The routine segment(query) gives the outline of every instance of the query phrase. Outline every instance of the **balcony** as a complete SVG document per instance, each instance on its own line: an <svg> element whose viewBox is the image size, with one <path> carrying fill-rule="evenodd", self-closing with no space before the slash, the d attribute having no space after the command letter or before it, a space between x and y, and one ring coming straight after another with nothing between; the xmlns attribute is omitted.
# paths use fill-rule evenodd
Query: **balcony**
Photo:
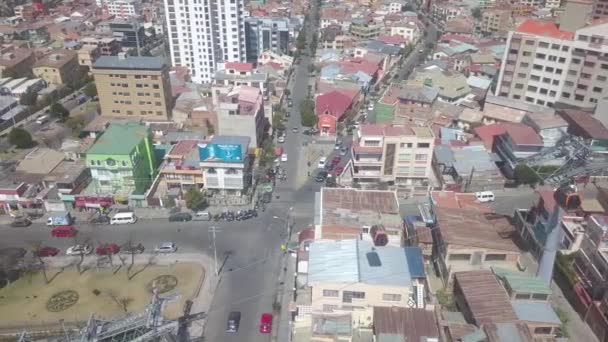
<svg viewBox="0 0 608 342"><path fill-rule="evenodd" d="M358 171L353 173L354 177L380 177L381 175L381 171L359 170L361 171Z"/></svg>

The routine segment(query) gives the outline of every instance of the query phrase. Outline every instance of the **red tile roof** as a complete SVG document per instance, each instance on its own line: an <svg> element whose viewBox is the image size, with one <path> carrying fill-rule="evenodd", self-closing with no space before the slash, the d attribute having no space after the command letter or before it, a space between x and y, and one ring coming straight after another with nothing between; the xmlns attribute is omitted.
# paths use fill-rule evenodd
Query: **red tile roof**
<svg viewBox="0 0 608 342"><path fill-rule="evenodd" d="M187 154L194 148L196 147L199 142L198 140L180 140L176 145L175 144L167 155L174 158L178 157L182 157Z"/></svg>
<svg viewBox="0 0 608 342"><path fill-rule="evenodd" d="M523 22L518 28L517 31L519 32L542 36L546 36L555 38L560 39L571 39L575 36L572 32L560 30L553 22L544 22L528 19Z"/></svg>
<svg viewBox="0 0 608 342"><path fill-rule="evenodd" d="M517 145L544 145L541 138L532 127L523 124L513 123L499 123L505 126L506 132Z"/></svg>
<svg viewBox="0 0 608 342"><path fill-rule="evenodd" d="M375 39L382 42L386 44L398 45L406 43L406 40L402 37L398 35L380 35Z"/></svg>
<svg viewBox="0 0 608 342"><path fill-rule="evenodd" d="M252 71L253 69L253 65L252 63L234 62L226 62L225 64L225 68L234 70L239 71L247 72L248 71Z"/></svg>
<svg viewBox="0 0 608 342"><path fill-rule="evenodd" d="M338 91L331 91L331 92L323 94L317 96L315 100L315 111L317 115L321 115L327 112L338 119L340 119L346 112L352 103L352 99L346 95Z"/></svg>
<svg viewBox="0 0 608 342"><path fill-rule="evenodd" d="M499 135L504 134L506 131L504 125L498 124L491 124L473 128L474 132L482 141L487 150L491 151L493 146L494 138Z"/></svg>

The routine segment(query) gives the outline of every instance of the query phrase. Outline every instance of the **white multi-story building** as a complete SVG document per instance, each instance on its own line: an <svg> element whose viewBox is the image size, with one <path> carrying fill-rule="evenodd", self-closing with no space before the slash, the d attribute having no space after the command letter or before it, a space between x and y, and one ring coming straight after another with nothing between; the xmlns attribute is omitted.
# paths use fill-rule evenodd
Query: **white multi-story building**
<svg viewBox="0 0 608 342"><path fill-rule="evenodd" d="M189 69L192 81L196 83L208 83L212 81L218 63L229 61L239 61L244 62L246 57L245 30L243 14L243 0L211 0L207 2L199 0L164 0L167 25L167 31L169 38L172 66L183 66Z"/></svg>
<svg viewBox="0 0 608 342"><path fill-rule="evenodd" d="M128 18L139 14L139 10L140 4L139 0L95 0L98 7L105 8L108 14L112 15L118 18Z"/></svg>
<svg viewBox="0 0 608 342"><path fill-rule="evenodd" d="M554 24L527 20L516 30L509 33L496 91L497 95L540 105L552 107L556 101L574 106L591 108L596 106L598 100L608 96L608 23L601 23L584 27L573 32L559 30Z"/></svg>

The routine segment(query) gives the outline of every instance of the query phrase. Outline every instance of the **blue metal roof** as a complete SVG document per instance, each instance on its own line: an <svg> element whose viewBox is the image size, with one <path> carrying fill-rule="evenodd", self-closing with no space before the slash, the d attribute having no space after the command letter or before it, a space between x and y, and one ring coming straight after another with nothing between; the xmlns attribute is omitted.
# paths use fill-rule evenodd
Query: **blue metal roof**
<svg viewBox="0 0 608 342"><path fill-rule="evenodd" d="M425 274L423 258L421 249L418 247L404 247L408 267L411 278L425 278L426 276Z"/></svg>
<svg viewBox="0 0 608 342"><path fill-rule="evenodd" d="M558 325L562 323L554 310L548 302L544 302L523 300L513 300L512 305L513 309L518 319L524 321L556 324Z"/></svg>

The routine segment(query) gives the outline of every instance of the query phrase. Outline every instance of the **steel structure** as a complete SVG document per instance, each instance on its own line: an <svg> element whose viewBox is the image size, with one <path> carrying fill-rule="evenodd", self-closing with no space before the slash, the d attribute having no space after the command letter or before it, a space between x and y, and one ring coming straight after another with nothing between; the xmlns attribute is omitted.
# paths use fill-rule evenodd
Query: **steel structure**
<svg viewBox="0 0 608 342"><path fill-rule="evenodd" d="M93 313L84 328L77 333L71 333L64 329L63 336L50 339L37 339L33 337L26 330L17 337L19 342L51 341L62 342L146 342L150 341L159 342L168 342L187 341L185 327L192 321L207 318L205 313L188 314L192 305L187 305L187 312L177 320L166 320L163 316L163 310L166 302L176 297L162 298L154 293L152 301L141 313L129 314L114 320L97 319Z"/></svg>
<svg viewBox="0 0 608 342"><path fill-rule="evenodd" d="M582 138L568 135L560 139L554 147L547 148L536 154L526 158L519 159L518 162L527 165L538 174L540 168L544 165L556 165L546 162L550 160L561 159L564 161L556 170L547 175L539 175L545 184L552 185L558 187L570 184L574 178L584 176L590 176L608 172L608 158L600 154L594 154L590 147L589 143L584 141Z"/></svg>

